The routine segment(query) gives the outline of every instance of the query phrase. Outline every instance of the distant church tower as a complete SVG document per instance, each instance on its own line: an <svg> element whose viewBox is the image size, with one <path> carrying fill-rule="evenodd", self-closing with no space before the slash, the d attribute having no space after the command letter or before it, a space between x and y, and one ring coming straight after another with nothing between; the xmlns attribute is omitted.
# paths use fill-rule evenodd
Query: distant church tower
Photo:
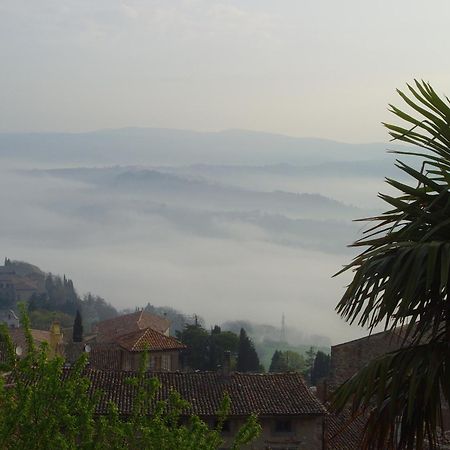
<svg viewBox="0 0 450 450"><path fill-rule="evenodd" d="M286 331L285 320L285 316L283 312L281 322L280 342L287 342L286 337Z"/></svg>

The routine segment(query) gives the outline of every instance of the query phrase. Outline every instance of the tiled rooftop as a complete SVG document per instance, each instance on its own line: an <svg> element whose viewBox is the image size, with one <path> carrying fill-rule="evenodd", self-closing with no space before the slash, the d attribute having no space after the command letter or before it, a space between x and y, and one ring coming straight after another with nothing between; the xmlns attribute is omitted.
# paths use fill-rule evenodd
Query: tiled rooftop
<svg viewBox="0 0 450 450"><path fill-rule="evenodd" d="M151 328L145 328L147 329L135 331L125 335L116 338L116 343L127 350L134 352L140 352L146 350L150 351L181 350L187 347L186 346L173 337L169 337Z"/></svg>
<svg viewBox="0 0 450 450"><path fill-rule="evenodd" d="M110 319L102 321L97 324L98 338L98 342L109 342L114 341L116 337L136 331L151 328L161 333L165 333L169 329L170 323L167 319L142 311L137 311L137 312L120 316Z"/></svg>
<svg viewBox="0 0 450 450"><path fill-rule="evenodd" d="M269 374L254 374L232 373L228 377L215 372L160 372L146 374L147 378L157 377L161 383L161 387L157 394L156 400L167 399L170 391L175 390L192 405L190 410L185 414L197 414L201 416L211 416L216 414L219 409L224 393L229 393L231 400L230 416L246 416L255 412L261 416L318 415L326 414L325 408L310 391L299 374L295 373ZM132 372L86 369L85 374L90 380L92 392L100 390L104 393L96 411L101 414L106 413L108 402L113 401L118 405L119 411L122 415L129 415L131 411L131 401L134 389L126 379L137 375Z"/></svg>

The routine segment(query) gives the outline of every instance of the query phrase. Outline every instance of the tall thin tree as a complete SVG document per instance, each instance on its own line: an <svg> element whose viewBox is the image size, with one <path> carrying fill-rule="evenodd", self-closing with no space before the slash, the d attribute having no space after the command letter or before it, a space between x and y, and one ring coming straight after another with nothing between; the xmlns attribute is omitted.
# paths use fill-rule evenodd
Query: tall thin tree
<svg viewBox="0 0 450 450"><path fill-rule="evenodd" d="M254 347L253 343L243 328L241 328L239 338L239 342L237 362L237 370L241 372L257 372L261 371L261 365L256 351Z"/></svg>
<svg viewBox="0 0 450 450"><path fill-rule="evenodd" d="M77 310L73 326L73 342L82 342L83 338L83 331L82 318L79 310Z"/></svg>

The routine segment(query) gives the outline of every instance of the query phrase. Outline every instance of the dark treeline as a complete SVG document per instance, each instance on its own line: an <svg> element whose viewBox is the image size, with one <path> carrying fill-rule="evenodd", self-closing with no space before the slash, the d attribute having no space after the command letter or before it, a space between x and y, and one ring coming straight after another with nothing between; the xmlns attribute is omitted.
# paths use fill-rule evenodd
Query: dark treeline
<svg viewBox="0 0 450 450"><path fill-rule="evenodd" d="M224 366L225 362L225 355L228 351L231 356L231 364L230 369L245 372L259 372L264 370L259 361L259 359L252 342L243 329L241 329L239 336L235 333L230 331L222 331L220 327L216 325L208 332L199 322L192 324L187 324L182 331L177 333L178 339L185 344L187 348L184 353L185 365L191 369L196 370L209 370L214 371Z"/></svg>
<svg viewBox="0 0 450 450"><path fill-rule="evenodd" d="M32 294L28 303L28 308L32 325L37 328L43 328L47 329L52 320L57 319L63 327L71 327L78 310L83 318L83 324L88 332L92 324L118 315L117 310L102 297L88 293L80 297L74 287L73 281L65 276L54 275L50 273L45 278L45 287L44 292Z"/></svg>

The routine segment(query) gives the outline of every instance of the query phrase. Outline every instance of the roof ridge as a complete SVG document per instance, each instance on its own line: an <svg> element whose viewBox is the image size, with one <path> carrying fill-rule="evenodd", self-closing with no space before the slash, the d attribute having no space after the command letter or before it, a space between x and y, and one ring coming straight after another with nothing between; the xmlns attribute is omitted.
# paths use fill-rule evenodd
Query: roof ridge
<svg viewBox="0 0 450 450"><path fill-rule="evenodd" d="M133 345L132 347L132 351L133 350L137 347L139 343L147 333L148 329L149 328L147 328L143 330L139 330L139 332L143 332L142 333ZM150 348L147 349L150 350Z"/></svg>
<svg viewBox="0 0 450 450"><path fill-rule="evenodd" d="M140 311L139 317L137 322L139 323L141 321L144 310L143 307Z"/></svg>

